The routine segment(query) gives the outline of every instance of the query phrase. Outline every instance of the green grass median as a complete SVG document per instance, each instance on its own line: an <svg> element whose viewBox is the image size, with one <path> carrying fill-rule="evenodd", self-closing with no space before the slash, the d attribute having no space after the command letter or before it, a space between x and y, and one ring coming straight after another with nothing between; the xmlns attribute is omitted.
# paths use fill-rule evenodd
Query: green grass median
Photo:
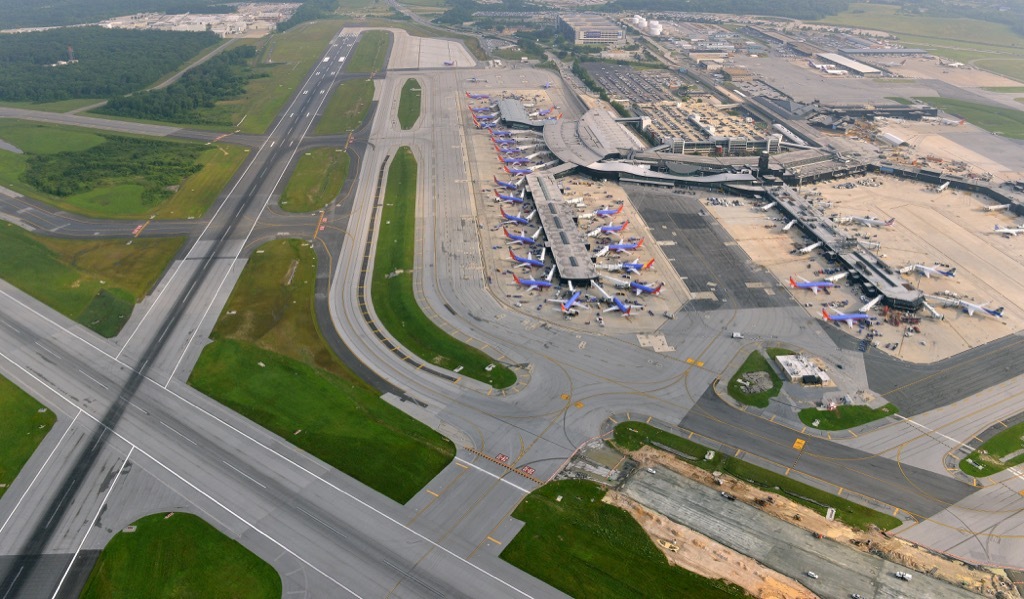
<svg viewBox="0 0 1024 599"><path fill-rule="evenodd" d="M718 471L727 473L760 489L782 495L825 516L828 507L836 508L836 520L858 529L868 529L872 524L885 531L901 526L902 521L897 518L811 486L762 467L717 452L712 460L703 459L710 448L641 422L624 422L617 425L614 431L614 443L626 450L636 450L645 445L668 447L682 455L677 457L697 467L710 472Z"/></svg>
<svg viewBox="0 0 1024 599"><path fill-rule="evenodd" d="M387 54L389 35L386 31L371 30L364 33L346 61L344 68L346 72L355 73L371 73L380 72L385 66L384 62Z"/></svg>
<svg viewBox="0 0 1024 599"><path fill-rule="evenodd" d="M502 559L569 595L577 597L654 598L698 597L705 599L748 596L741 588L719 580L708 579L671 564L639 524L624 509L601 502L606 491L595 483L580 481L558 481L546 485L528 495L511 515L526 525L500 554Z"/></svg>
<svg viewBox="0 0 1024 599"><path fill-rule="evenodd" d="M341 190L348 176L350 161L349 155L338 147L314 148L300 156L297 164L280 199L280 207L287 212L310 212L322 208L335 198Z"/></svg>
<svg viewBox="0 0 1024 599"><path fill-rule="evenodd" d="M0 451L0 498L7 491L19 472L51 429L56 420L55 414L43 406L13 383L5 378L0 377Z"/></svg>
<svg viewBox="0 0 1024 599"><path fill-rule="evenodd" d="M410 78L405 83L402 88L398 110L398 118L401 129L406 130L410 129L416 122L420 116L421 104L421 92L420 83L415 79Z"/></svg>
<svg viewBox="0 0 1024 599"><path fill-rule="evenodd" d="M365 119L373 99L374 87L373 81L368 79L350 79L339 84L333 92L327 103L322 116L315 129L317 135L340 134L358 129Z"/></svg>
<svg viewBox="0 0 1024 599"><path fill-rule="evenodd" d="M123 240L98 240L56 239L33 234L12 224L4 223L0 225L0 249L5 257L0 262L0 277L62 314L108 338L116 335L127 321L135 304L148 293L182 245L184 238L136 239L129 245Z"/></svg>
<svg viewBox="0 0 1024 599"><path fill-rule="evenodd" d="M177 512L168 518L164 512L145 517L135 522L133 532L121 531L114 536L100 554L81 594L81 599L119 599L209 597L260 599L280 599L282 592L282 581L275 569L235 541L194 515Z"/></svg>
<svg viewBox="0 0 1024 599"><path fill-rule="evenodd" d="M898 408L891 403L878 408L873 408L863 405L841 405L832 410L819 410L813 407L801 410L798 415L803 424L821 430L844 430L872 422L898 413ZM812 424L818 420L818 424Z"/></svg>
<svg viewBox="0 0 1024 599"><path fill-rule="evenodd" d="M271 242L260 247L247 264L212 333L213 343L205 347L188 381L193 387L352 477L396 501L405 503L453 459L455 446L438 433L379 398L381 393L360 379L333 354L319 333L313 311L317 258L308 243L292 239Z"/></svg>
<svg viewBox="0 0 1024 599"><path fill-rule="evenodd" d="M1024 423L1019 423L998 433L985 442L960 462L959 466L962 471L974 477L981 477L993 475L1006 469L1024 463Z"/></svg>
<svg viewBox="0 0 1024 599"><path fill-rule="evenodd" d="M504 388L516 383L516 374L506 367L495 363L487 354L452 337L427 318L416 301L413 289L413 271L415 255L417 163L409 147L401 147L394 157L388 173L383 207L380 218L372 280L371 297L375 311L383 326L399 343L430 364L450 370L462 367L460 374L489 384L496 388Z"/></svg>
<svg viewBox="0 0 1024 599"><path fill-rule="evenodd" d="M728 394L734 399L744 404L763 408L768 406L771 398L776 397L782 388L782 382L773 367L759 351L755 350L749 356L729 381L727 388ZM748 392L744 389L748 386L740 382L751 383L744 377L755 372L767 372L771 382L771 388L755 392ZM779 348L770 348L769 353L773 358L772 351L793 353ZM775 355L785 355L785 353L775 353Z"/></svg>

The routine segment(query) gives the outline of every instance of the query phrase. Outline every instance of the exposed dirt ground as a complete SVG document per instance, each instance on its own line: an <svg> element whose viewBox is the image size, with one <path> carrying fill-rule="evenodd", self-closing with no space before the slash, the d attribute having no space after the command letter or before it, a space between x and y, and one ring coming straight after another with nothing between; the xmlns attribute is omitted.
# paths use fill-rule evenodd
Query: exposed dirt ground
<svg viewBox="0 0 1024 599"><path fill-rule="evenodd" d="M644 467L665 467L713 488L727 491L743 501L809 532L837 541L849 544L865 552L871 552L916 571L927 574L988 597L994 597L1001 591L1007 596L1020 597L1002 571L971 567L961 562L938 555L903 540L886 535L879 531L858 531L838 522L829 522L819 514L782 496L766 492L726 475L720 476L721 485L717 485L711 473L690 465L669 453L649 447L628 454ZM766 569L755 561L725 548L719 554L717 543L653 513L644 514L644 509L615 502L633 515L670 559L680 559L679 565L705 575L720 577L737 584L760 597L814 597L811 593L794 581ZM678 553L669 552L658 540L674 540L680 549ZM778 589L777 585L793 584L792 591ZM696 549L696 557L684 550L688 545ZM772 595L760 592L791 592L795 594ZM611 500L629 504L628 500L616 498ZM769 497L772 501L757 503ZM709 565L709 555L715 556ZM689 564L690 560L703 563Z"/></svg>

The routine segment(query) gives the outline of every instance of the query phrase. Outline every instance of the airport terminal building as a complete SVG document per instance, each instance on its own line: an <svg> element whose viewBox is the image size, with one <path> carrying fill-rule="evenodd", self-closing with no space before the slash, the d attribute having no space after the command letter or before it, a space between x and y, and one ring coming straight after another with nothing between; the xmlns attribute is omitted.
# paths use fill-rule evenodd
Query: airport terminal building
<svg viewBox="0 0 1024 599"><path fill-rule="evenodd" d="M557 30L573 41L575 45L592 44L621 44L624 40L624 32L621 26L604 16L592 14L570 14L559 16L557 22Z"/></svg>

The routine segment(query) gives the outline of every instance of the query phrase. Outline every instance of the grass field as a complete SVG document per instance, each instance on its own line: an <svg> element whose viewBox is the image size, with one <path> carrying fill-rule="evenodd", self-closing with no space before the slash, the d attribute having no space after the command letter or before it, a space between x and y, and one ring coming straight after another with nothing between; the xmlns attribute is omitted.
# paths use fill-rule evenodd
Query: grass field
<svg viewBox="0 0 1024 599"><path fill-rule="evenodd" d="M836 519L854 528L866 529L872 524L883 530L889 530L903 524L899 519L797 481L775 472L716 452L715 457L710 460L703 459L708 450L705 446L646 424L637 422L624 422L615 427L614 442L624 449L635 450L646 444L656 443L669 447L690 457L680 458L697 467L711 472L718 471L724 472L766 491L780 494L823 515L829 506L836 509Z"/></svg>
<svg viewBox="0 0 1024 599"><path fill-rule="evenodd" d="M982 89L986 91L998 93L1011 93L1015 94L1020 93L1024 93L1024 86L1010 86L1006 87L983 87Z"/></svg>
<svg viewBox="0 0 1024 599"><path fill-rule="evenodd" d="M503 365L496 365L489 372L485 369L494 362L488 355L453 338L427 318L417 303L414 295L412 274L415 252L415 218L417 163L408 147L402 147L397 151L389 170L380 221L374 265L371 292L374 309L383 325L402 345L427 362L449 370L462 366L460 374L489 384L496 388L505 388L515 383L516 375Z"/></svg>
<svg viewBox="0 0 1024 599"><path fill-rule="evenodd" d="M979 127L996 134L1015 139L1024 139L1024 111L969 102L953 99L929 97L917 97L916 100L926 103L948 113L963 119Z"/></svg>
<svg viewBox="0 0 1024 599"><path fill-rule="evenodd" d="M246 150L237 146L217 144L206 148L192 143L147 139L147 144L153 147L143 152L125 150L123 154L125 160L147 161L155 165L152 169L106 177L96 173L86 181L87 190L60 197L42 190L25 180L30 172L32 156L66 157L55 162L49 179L57 181L66 180L61 171L81 174L86 156L110 139L137 139L130 136L106 136L78 128L0 119L0 138L23 150L25 154L0 152L0 183L18 192L74 213L101 218L184 218L201 216L215 200L247 155ZM155 171L169 158L181 154L182 149L192 153L201 170L179 181L175 192L169 193L155 177L163 176ZM110 151L121 151L115 145Z"/></svg>
<svg viewBox="0 0 1024 599"><path fill-rule="evenodd" d="M455 453L453 444L433 430L380 399L380 393L358 378L328 349L317 328L313 312L316 258L311 246L300 240L279 240L264 245L250 258L213 332L214 342L205 348L189 380L194 387L357 480L399 502L406 502L450 462Z"/></svg>
<svg viewBox="0 0 1024 599"><path fill-rule="evenodd" d="M43 103L21 102L0 102L0 106L59 113L64 113L95 104L104 99L73 99L67 100Z"/></svg>
<svg viewBox="0 0 1024 599"><path fill-rule="evenodd" d="M0 497L2 497L19 472L52 427L56 420L55 414L44 407L13 383L5 378L0 377L0 414L4 414L0 421Z"/></svg>
<svg viewBox="0 0 1024 599"><path fill-rule="evenodd" d="M204 169L184 180L172 197L163 202L153 213L156 219L177 219L198 218L204 215L225 188L250 153L247 149L240 146L224 144L215 144L198 158Z"/></svg>
<svg viewBox="0 0 1024 599"><path fill-rule="evenodd" d="M290 212L310 212L324 207L337 196L347 179L350 162L350 156L339 148L327 147L312 149L301 156L280 199L280 205L283 210Z"/></svg>
<svg viewBox="0 0 1024 599"><path fill-rule="evenodd" d="M729 382L727 387L728 393L732 398L745 404L763 408L769 405L770 399L777 396L782 386L782 381L775 372L774 368L760 352L755 350L748 357ZM772 388L767 390L755 393L745 393L739 382L746 374L760 371L768 372L772 381ZM773 350L779 348L770 348L769 355Z"/></svg>
<svg viewBox="0 0 1024 599"><path fill-rule="evenodd" d="M798 413L800 420L806 425L822 430L844 430L856 427L898 413L898 408L892 404L888 404L876 409L861 405L838 406L835 410L827 411L821 411L813 407L802 410ZM815 420L820 420L816 426L812 424Z"/></svg>
<svg viewBox="0 0 1024 599"><path fill-rule="evenodd" d="M216 106L205 111L210 120L226 120L237 125L229 130L239 129L243 133L261 134L265 132L304 78L328 46L330 41L344 24L338 20L325 20L301 24L281 34L275 34L257 43L262 44L254 74L267 76L254 79L247 84L245 95L239 99L218 102Z"/></svg>
<svg viewBox="0 0 1024 599"><path fill-rule="evenodd" d="M127 320L136 302L147 294L183 243L183 238L155 239L137 239L129 246L122 240L74 240L49 238L35 235L11 224L5 223L0 226L0 249L5 257L0 262L0 277L64 315L107 337L115 336Z"/></svg>
<svg viewBox="0 0 1024 599"><path fill-rule="evenodd" d="M366 117L373 98L374 88L373 81L368 79L353 79L340 83L333 92L327 103L322 116L315 129L316 135L340 134L355 130L362 124Z"/></svg>
<svg viewBox="0 0 1024 599"><path fill-rule="evenodd" d="M386 57L389 41L389 33L382 31L368 31L363 33L357 45L352 51L344 67L346 72L355 73L372 73L381 71L385 66L384 61Z"/></svg>
<svg viewBox="0 0 1024 599"><path fill-rule="evenodd" d="M1008 456L1024 448L1024 422L1010 427L996 434L961 461L960 466L961 470L972 476L979 477L990 476L1011 467L1024 463L1024 452L1003 461ZM980 468L972 465L968 460L984 467Z"/></svg>
<svg viewBox="0 0 1024 599"><path fill-rule="evenodd" d="M135 532L118 532L102 551L80 595L81 599L113 599L211 597L259 599L280 599L282 592L282 581L275 569L235 541L194 515L179 512L169 517L163 512L142 518L134 523Z"/></svg>
<svg viewBox="0 0 1024 599"><path fill-rule="evenodd" d="M398 110L398 118L401 129L406 130L410 129L416 122L420 116L421 104L421 91L419 82L415 79L410 78L404 83L402 90Z"/></svg>
<svg viewBox="0 0 1024 599"><path fill-rule="evenodd" d="M514 511L511 517L524 521L525 526L500 554L502 559L571 596L617 598L699 597L703 599L748 596L742 589L719 580L711 580L670 564L640 525L624 510L602 502L605 491L595 483L580 481L556 481L530 493Z"/></svg>

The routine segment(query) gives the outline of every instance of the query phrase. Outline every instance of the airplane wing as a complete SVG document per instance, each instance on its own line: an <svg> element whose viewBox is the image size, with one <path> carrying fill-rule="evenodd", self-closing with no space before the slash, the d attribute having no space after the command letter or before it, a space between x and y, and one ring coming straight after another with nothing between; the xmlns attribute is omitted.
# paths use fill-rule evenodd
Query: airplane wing
<svg viewBox="0 0 1024 599"><path fill-rule="evenodd" d="M880 294L870 300L859 309L860 312L866 313L874 307L881 300L883 296Z"/></svg>

